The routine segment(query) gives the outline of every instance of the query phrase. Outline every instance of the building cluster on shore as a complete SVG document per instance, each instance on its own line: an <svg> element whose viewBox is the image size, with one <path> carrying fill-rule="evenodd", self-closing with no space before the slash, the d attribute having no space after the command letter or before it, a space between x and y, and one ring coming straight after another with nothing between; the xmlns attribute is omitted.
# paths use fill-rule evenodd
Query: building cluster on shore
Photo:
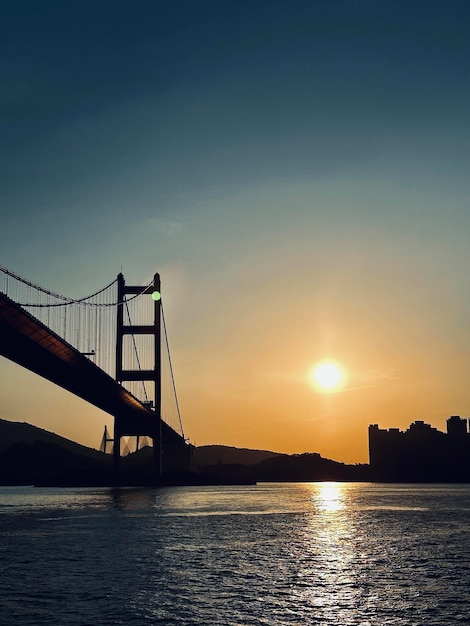
<svg viewBox="0 0 470 626"><path fill-rule="evenodd" d="M370 469L374 480L390 482L470 482L470 440L469 419L454 415L447 419L447 432L443 432L420 420L413 422L407 431L402 431L397 428L382 429L376 424L369 425L369 455Z"/></svg>

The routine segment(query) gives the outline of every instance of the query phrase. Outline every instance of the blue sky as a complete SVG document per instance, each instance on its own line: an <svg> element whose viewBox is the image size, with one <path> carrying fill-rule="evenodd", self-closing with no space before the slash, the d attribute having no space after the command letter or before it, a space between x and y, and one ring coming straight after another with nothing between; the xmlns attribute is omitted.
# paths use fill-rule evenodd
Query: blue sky
<svg viewBox="0 0 470 626"><path fill-rule="evenodd" d="M417 417L443 428L446 415L469 411L469 349L468 202L470 7L466 1L368 0L289 1L55 2L6 2L2 9L0 153L1 264L54 291L80 297L110 282L122 268L128 282L145 284L155 271L160 271L187 432L198 443L221 443L294 452L313 450L339 460L366 460L366 425L374 420L384 426L404 426ZM325 357L343 362L355 389L324 397L300 379L308 366ZM31 408L13 400L15 385L33 384L32 379L3 361L2 417L32 421ZM53 427L91 444L97 417L93 412L82 433L65 420L62 405ZM46 428L51 411L34 417ZM57 392L48 387L45 402Z"/></svg>

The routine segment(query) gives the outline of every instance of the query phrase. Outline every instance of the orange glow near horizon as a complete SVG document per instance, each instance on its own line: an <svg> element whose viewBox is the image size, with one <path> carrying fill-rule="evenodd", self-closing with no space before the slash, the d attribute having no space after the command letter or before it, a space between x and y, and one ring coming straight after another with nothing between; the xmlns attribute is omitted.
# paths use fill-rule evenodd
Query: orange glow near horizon
<svg viewBox="0 0 470 626"><path fill-rule="evenodd" d="M349 294L348 307L340 307L332 292L319 303L284 275L285 297L276 300L277 287L264 275L252 274L237 262L231 270L194 291L183 285L177 299L171 294L166 300L173 362L185 435L197 446L216 444L291 454L314 452L341 463L368 463L368 424L379 423L381 428L397 427L405 430L414 419L422 419L443 431L447 415L462 413L469 402L467 353L459 349L455 352L437 337L435 349L426 343L429 335L416 327L417 319L388 301L376 316L369 316L364 302ZM0 393L2 400L0 417L16 421L25 421L91 447L99 447L105 423L110 429L114 418L13 363L1 358ZM331 362L341 369L340 380L322 389L314 380L316 366ZM246 307L243 298L226 307L237 275L246 276L244 290L254 307ZM163 402L166 419L174 406ZM436 348L447 359L431 358ZM194 307L187 306L190 292ZM279 332L282 323L290 332ZM167 281L174 291L174 282L169 277Z"/></svg>

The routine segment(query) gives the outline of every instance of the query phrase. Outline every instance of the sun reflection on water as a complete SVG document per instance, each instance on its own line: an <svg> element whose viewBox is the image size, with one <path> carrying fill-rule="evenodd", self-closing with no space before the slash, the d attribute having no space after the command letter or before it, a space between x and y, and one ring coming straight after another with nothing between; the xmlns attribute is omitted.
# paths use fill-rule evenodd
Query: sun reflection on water
<svg viewBox="0 0 470 626"><path fill-rule="evenodd" d="M362 591L357 579L357 566L358 558L351 515L351 494L349 485L335 482L305 484L305 488L309 490L309 498L311 505L311 512L305 519L306 524L303 529L302 546L297 566L297 579L300 583L291 589L291 599L294 604L306 607L320 622L330 624L336 623L345 624L356 623L354 613L357 606L357 598Z"/></svg>
<svg viewBox="0 0 470 626"><path fill-rule="evenodd" d="M338 483L323 483L318 486L318 490L312 494L316 505L317 510L325 512L331 512L331 513L340 511L345 508L344 497L344 486Z"/></svg>

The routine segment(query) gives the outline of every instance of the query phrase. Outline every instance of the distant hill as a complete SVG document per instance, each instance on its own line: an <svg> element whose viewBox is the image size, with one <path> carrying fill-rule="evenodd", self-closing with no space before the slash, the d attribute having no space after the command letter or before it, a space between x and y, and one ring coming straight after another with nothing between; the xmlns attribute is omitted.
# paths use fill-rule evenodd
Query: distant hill
<svg viewBox="0 0 470 626"><path fill-rule="evenodd" d="M91 457L73 453L65 447L43 441L35 441L31 443L17 442L0 454L0 485L52 485L56 486L77 485L83 486L92 485L110 485L112 481L112 469L110 456L102 454L96 459Z"/></svg>
<svg viewBox="0 0 470 626"><path fill-rule="evenodd" d="M232 464L253 465L261 462L267 459L279 456L288 456L277 453L263 450L256 450L243 448L239 448L221 445L208 445L195 448L194 455L194 463L199 467L210 465L225 464Z"/></svg>
<svg viewBox="0 0 470 626"><path fill-rule="evenodd" d="M218 459L216 463L203 464L199 461L205 458L205 450L200 457L198 448L195 452L195 459L199 462L198 468L201 473L208 476L215 476L223 480L241 479L254 482L281 482L346 481L370 481L369 465L349 465L323 458L319 453L309 453L288 455L252 450L240 450L228 448L221 446L215 446L218 450ZM257 457L262 459L258 462L254 461ZM224 457L224 452L228 453Z"/></svg>
<svg viewBox="0 0 470 626"><path fill-rule="evenodd" d="M26 423L11 422L0 418L0 485L34 484L51 485L112 485L112 471L111 456L79 444L45 430ZM369 480L369 465L349 465L326 459L315 453L287 455L263 450L242 449L219 445L208 445L194 449L194 473L180 477L183 484L204 484L245 482L347 480L364 481ZM149 447L126 457L122 462L123 479L126 484L150 484L153 455Z"/></svg>
<svg viewBox="0 0 470 626"><path fill-rule="evenodd" d="M97 458L102 455L99 451L82 445L48 431L24 422L14 422L3 419L0 419L0 454L14 444L21 443L31 444L38 442L56 445L61 447L75 454Z"/></svg>

